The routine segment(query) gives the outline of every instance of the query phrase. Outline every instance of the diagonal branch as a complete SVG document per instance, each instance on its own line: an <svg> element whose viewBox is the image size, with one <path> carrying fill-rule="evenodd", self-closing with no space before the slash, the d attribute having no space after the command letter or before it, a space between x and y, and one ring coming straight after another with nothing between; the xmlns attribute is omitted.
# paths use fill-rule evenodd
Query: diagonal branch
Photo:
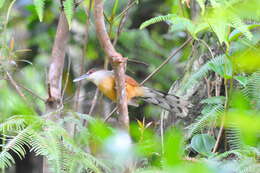
<svg viewBox="0 0 260 173"><path fill-rule="evenodd" d="M107 33L105 25L103 11L104 13L103 6L103 0L95 0L94 10L94 14L96 30L97 36L104 51L113 67L115 74L117 90L117 100L119 115L119 123L121 127L128 130L129 126L129 120L127 103L127 99L125 85L125 74L126 58L122 57L122 55L115 50Z"/></svg>
<svg viewBox="0 0 260 173"><path fill-rule="evenodd" d="M187 44L193 40L192 37L190 37L179 47L168 57L167 58L163 63L158 66L155 70L140 83L140 85L142 85L146 82L157 73L158 73L158 71L168 63L173 57L187 45L189 45Z"/></svg>

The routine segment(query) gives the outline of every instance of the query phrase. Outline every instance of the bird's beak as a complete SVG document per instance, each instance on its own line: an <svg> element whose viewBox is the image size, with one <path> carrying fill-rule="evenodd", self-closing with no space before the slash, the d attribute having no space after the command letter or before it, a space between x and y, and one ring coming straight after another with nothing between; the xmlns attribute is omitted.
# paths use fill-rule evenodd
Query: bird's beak
<svg viewBox="0 0 260 173"><path fill-rule="evenodd" d="M89 74L85 74L79 77L74 79L73 82L77 82L83 80L83 79L87 79L89 76Z"/></svg>

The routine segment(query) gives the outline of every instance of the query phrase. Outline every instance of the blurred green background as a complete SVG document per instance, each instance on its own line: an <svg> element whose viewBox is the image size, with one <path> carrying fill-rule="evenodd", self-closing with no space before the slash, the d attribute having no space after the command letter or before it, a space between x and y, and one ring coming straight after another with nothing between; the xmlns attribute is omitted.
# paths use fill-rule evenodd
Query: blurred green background
<svg viewBox="0 0 260 173"><path fill-rule="evenodd" d="M126 72L140 83L163 62L173 52L180 47L188 37L192 37L193 41L176 55L155 75L144 85L154 89L178 95L189 100L194 105L186 117L178 117L155 106L142 102L138 108L129 107L129 112L131 124L129 134L117 129L117 114L113 116L107 124L102 121L116 105L100 94L92 116L88 115L96 89L93 84L83 82L79 102L80 108L75 110L75 94L78 86L71 81L80 75L80 69L83 64L84 72L93 67L104 68L105 56L96 36L93 15L93 4L88 0L81 1L78 7L74 9L69 42L67 46L63 79L63 89L68 78L63 100L62 118L55 123L46 121L45 102L48 97L47 77L60 9L60 2L48 0L22 0L16 1L0 0L0 116L1 143L0 164L1 172L20 173L35 173L42 172L42 156L48 160L53 172L124 172L126 167L132 172L152 173L156 172L201 173L260 173L260 142L259 138L260 126L260 29L260 0L147 0L132 1L126 22L115 46L116 50L129 59ZM127 5L128 1L106 0L104 4L107 29L111 40L115 39L122 13ZM39 6L43 1L43 21L39 22ZM75 132L72 137L67 126L73 122ZM88 122L86 127L82 125L82 121ZM89 19L85 12L90 9ZM88 39L85 43L86 27Z"/></svg>

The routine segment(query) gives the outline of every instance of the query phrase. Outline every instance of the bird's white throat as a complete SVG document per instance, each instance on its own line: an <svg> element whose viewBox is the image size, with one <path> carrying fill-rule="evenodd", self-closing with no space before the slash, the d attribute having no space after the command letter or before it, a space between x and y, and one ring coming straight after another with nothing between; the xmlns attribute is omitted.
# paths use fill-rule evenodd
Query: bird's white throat
<svg viewBox="0 0 260 173"><path fill-rule="evenodd" d="M114 74L114 72L113 71L103 70L99 70L95 72L94 72L91 74L90 74L88 79L96 85L100 85L98 84L104 79L110 76L113 76Z"/></svg>

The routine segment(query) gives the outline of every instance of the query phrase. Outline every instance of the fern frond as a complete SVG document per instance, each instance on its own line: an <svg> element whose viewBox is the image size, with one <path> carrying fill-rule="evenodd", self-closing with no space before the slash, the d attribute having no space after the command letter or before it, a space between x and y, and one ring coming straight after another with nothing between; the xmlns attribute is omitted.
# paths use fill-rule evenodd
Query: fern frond
<svg viewBox="0 0 260 173"><path fill-rule="evenodd" d="M54 172L76 172L77 169L81 170L85 169L89 171L90 170L93 172L101 173L101 169L104 170L109 170L103 163L96 159L92 156L81 149L69 135L65 129L58 124L54 123L50 121L46 121L44 127L45 130L32 136L33 140L31 144L32 147L31 150L35 151L37 155L41 155L45 156L48 160L49 164Z"/></svg>
<svg viewBox="0 0 260 173"><path fill-rule="evenodd" d="M182 91L185 91L196 84L200 80L208 75L208 73L212 70L218 71L223 70L219 68L223 68L225 67L221 67L225 64L226 60L226 56L224 55L220 55L210 60L206 63L196 72L191 76L185 84L182 89Z"/></svg>
<svg viewBox="0 0 260 173"><path fill-rule="evenodd" d="M231 26L240 31L242 35L243 34L248 40L251 40L253 36L248 27L248 25L247 25L237 16L233 14L234 15L230 16L230 18Z"/></svg>
<svg viewBox="0 0 260 173"><path fill-rule="evenodd" d="M167 20L171 20L176 17L178 16L174 14L167 14L169 15L159 16L155 17L150 19L146 21L141 24L140 29L143 29L150 25L160 22L167 21Z"/></svg>
<svg viewBox="0 0 260 173"><path fill-rule="evenodd" d="M255 104L257 109L260 109L260 91L259 93L260 89L260 71L256 71L258 72L253 73L248 79L247 85L245 87L242 91L247 97L251 97L256 104Z"/></svg>
<svg viewBox="0 0 260 173"><path fill-rule="evenodd" d="M66 112L66 118L65 116L62 120L61 118L58 123L61 125L65 124L66 123L74 123L76 126L79 132L80 131L81 131L85 129L85 128L82 123L82 120L86 120L88 122L93 122L95 119L87 114L81 114L83 113L68 111L70 112Z"/></svg>
<svg viewBox="0 0 260 173"><path fill-rule="evenodd" d="M213 58L210 63L209 66L210 64L211 69L222 77L226 79L230 79L231 78L233 73L233 69L231 61L227 58L223 58L218 60L218 59Z"/></svg>
<svg viewBox="0 0 260 173"><path fill-rule="evenodd" d="M248 158L245 160L241 161L239 165L237 170L238 172L239 173L258 173L260 169L260 167L259 163L258 163L253 160L249 158Z"/></svg>
<svg viewBox="0 0 260 173"><path fill-rule="evenodd" d="M39 18L40 22L42 22L43 18L44 9L45 1L46 0L33 0L35 8Z"/></svg>
<svg viewBox="0 0 260 173"><path fill-rule="evenodd" d="M220 114L224 112L224 106L221 104L217 104L219 105L209 105L205 106L203 110L202 111L202 115L198 117L197 118L194 123L193 123L187 127L187 137L190 138L194 135L200 132L212 122L214 122L218 118Z"/></svg>
<svg viewBox="0 0 260 173"><path fill-rule="evenodd" d="M14 116L5 122L0 125L0 129L11 134L17 134L16 136L12 136L4 134L4 140L7 141L7 144L2 146L2 151L0 154L0 167L5 167L9 166L14 163L14 159L10 153L12 151L17 154L20 158L23 158L26 152L25 147L36 153L36 155L41 155L46 157L50 166L52 172L58 173L83 171L99 173L104 170L107 172L110 172L108 167L103 163L83 150L81 144L78 144L77 141L70 137L68 133L63 127L58 124L48 120L46 120L39 116L24 116L20 115L18 116ZM89 119L88 115L76 115L74 119L78 119L81 116Z"/></svg>
<svg viewBox="0 0 260 173"><path fill-rule="evenodd" d="M21 117L13 116L9 118L4 122L0 124L0 131L20 131L25 128L26 124L25 120L20 118Z"/></svg>
<svg viewBox="0 0 260 173"><path fill-rule="evenodd" d="M227 125L227 129L225 130L227 142L231 150L235 150L240 149L242 148L241 131L237 128L235 124L228 123L230 124Z"/></svg>
<svg viewBox="0 0 260 173"><path fill-rule="evenodd" d="M185 91L198 83L198 81L204 77L206 77L210 70L211 70L209 64L210 63L207 63L205 64L196 72L191 76L185 84L182 89L182 91Z"/></svg>
<svg viewBox="0 0 260 173"><path fill-rule="evenodd" d="M6 145L2 146L2 150L0 154L0 167L5 167L12 166L10 165L15 163L15 162L12 155L11 156L10 151L12 151L21 159L25 157L26 151L25 147L29 147L30 145L31 139L31 135L33 132L31 128L29 127L21 131L15 136L9 139L7 139L7 141Z"/></svg>
<svg viewBox="0 0 260 173"><path fill-rule="evenodd" d="M225 100L225 97L223 96L217 96L208 98L202 100L201 103L208 104L224 104Z"/></svg>
<svg viewBox="0 0 260 173"><path fill-rule="evenodd" d="M236 157L240 159L244 157L240 150L232 150L228 151L223 152L225 153L220 153L216 155L215 154L213 158L216 160L221 160L226 158L231 155L235 155Z"/></svg>
<svg viewBox="0 0 260 173"><path fill-rule="evenodd" d="M74 10L74 0L65 0L63 4L64 8L64 11L68 22L69 28L71 28L71 24L73 16Z"/></svg>

